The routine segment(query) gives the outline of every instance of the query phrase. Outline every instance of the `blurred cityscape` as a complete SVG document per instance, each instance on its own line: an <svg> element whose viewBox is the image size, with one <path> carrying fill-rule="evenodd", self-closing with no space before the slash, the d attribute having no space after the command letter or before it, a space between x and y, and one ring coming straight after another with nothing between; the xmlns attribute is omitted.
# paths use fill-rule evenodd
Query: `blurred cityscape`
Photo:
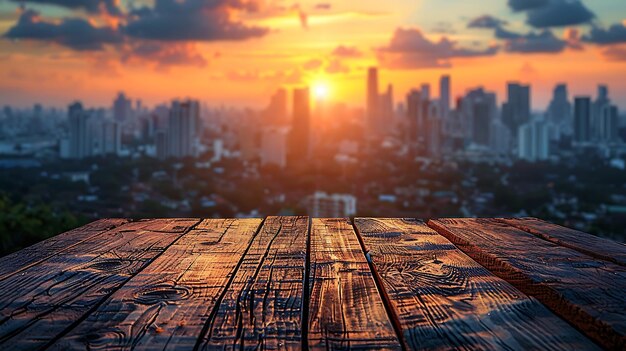
<svg viewBox="0 0 626 351"><path fill-rule="evenodd" d="M531 86L511 81L503 98L478 86L455 99L451 95L452 76L442 76L436 85L426 84L395 97L392 82L385 82L374 66L368 70L363 107L354 108L342 103L330 103L324 85L275 91L263 110L224 106L210 106L193 99L183 99L156 106L143 106L141 96L130 97L120 92L108 107L85 106L77 100L65 109L51 108L37 104L27 110L5 105L0 116L0 209L27 213L36 222L35 208L69 227L103 217L239 217L302 214L318 217L364 216L432 218L454 216L533 216L622 241L626 240L626 118L610 98L609 87L599 84L595 96L569 96L567 84L556 85L547 111L533 111ZM19 244L6 235L1 239L4 251L36 239Z"/></svg>

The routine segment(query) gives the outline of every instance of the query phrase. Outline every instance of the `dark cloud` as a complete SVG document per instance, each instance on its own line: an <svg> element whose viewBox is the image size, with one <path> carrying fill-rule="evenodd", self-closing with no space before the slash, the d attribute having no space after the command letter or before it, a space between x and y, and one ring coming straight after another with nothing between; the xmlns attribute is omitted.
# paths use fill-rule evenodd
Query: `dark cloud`
<svg viewBox="0 0 626 351"><path fill-rule="evenodd" d="M161 43L154 41L144 41L130 45L122 55L122 62L147 62L156 64L157 68L161 69L165 69L171 66L179 66L183 65L200 67L204 67L209 63L197 50L194 44L176 43Z"/></svg>
<svg viewBox="0 0 626 351"><path fill-rule="evenodd" d="M532 32L524 35L520 35L516 38L508 40L505 45L506 51L516 53L558 53L563 51L568 45L567 41L557 38L550 30L544 30L538 33Z"/></svg>
<svg viewBox="0 0 626 351"><path fill-rule="evenodd" d="M508 23L507 22L494 17L489 15L484 15L473 19L468 23L467 28L487 28L489 29L498 28Z"/></svg>
<svg viewBox="0 0 626 351"><path fill-rule="evenodd" d="M620 23L611 25L608 29L597 27L593 27L588 35L583 36L583 40L597 44L607 44L626 43L626 26Z"/></svg>
<svg viewBox="0 0 626 351"><path fill-rule="evenodd" d="M508 3L509 7L515 11L523 11L532 9L544 6L548 4L550 0L508 0Z"/></svg>
<svg viewBox="0 0 626 351"><path fill-rule="evenodd" d="M114 16L121 16L123 13L119 4L119 0L10 0L14 2L25 3L32 3L53 5L73 9L79 9L87 11L89 13L101 13L105 12Z"/></svg>
<svg viewBox="0 0 626 351"><path fill-rule="evenodd" d="M231 11L244 11L255 12L258 8L255 2L246 2L235 0L216 0L208 1L186 0L156 0L154 7L143 7L131 11L129 20L124 29L125 33L136 38L170 41L207 41L230 40L242 40L266 35L270 29L262 27L249 26L232 18Z"/></svg>
<svg viewBox="0 0 626 351"><path fill-rule="evenodd" d="M626 46L611 46L604 50L603 54L605 58L611 61L626 61Z"/></svg>
<svg viewBox="0 0 626 351"><path fill-rule="evenodd" d="M395 32L388 46L378 49L379 59L385 67L394 69L414 69L436 67L450 67L450 59L465 57L490 56L497 54L498 47L491 47L481 50L476 50L459 47L456 42L450 40L446 37L442 37L438 42L431 41L423 35L421 31L417 29L408 29L398 28Z"/></svg>
<svg viewBox="0 0 626 351"><path fill-rule="evenodd" d="M315 9L318 10L330 10L332 8L332 4L328 3L319 3L315 5Z"/></svg>
<svg viewBox="0 0 626 351"><path fill-rule="evenodd" d="M340 45L333 50L332 55L340 57L349 58L355 58L360 57L363 55L361 51L357 48L353 46L348 46Z"/></svg>
<svg viewBox="0 0 626 351"><path fill-rule="evenodd" d="M119 32L115 28L109 27L96 27L84 19L78 18L68 18L64 19L59 22L49 22L42 19L37 11L29 9L24 9L17 23L4 34L4 37L15 40L21 39L28 40L35 40L53 42L73 49L82 51L91 50L101 50L105 44L116 44L121 43L123 39Z"/></svg>
<svg viewBox="0 0 626 351"><path fill-rule="evenodd" d="M579 0L549 0L545 5L532 8L526 11L527 17L526 22L530 25L537 28L560 27L589 23L596 16Z"/></svg>

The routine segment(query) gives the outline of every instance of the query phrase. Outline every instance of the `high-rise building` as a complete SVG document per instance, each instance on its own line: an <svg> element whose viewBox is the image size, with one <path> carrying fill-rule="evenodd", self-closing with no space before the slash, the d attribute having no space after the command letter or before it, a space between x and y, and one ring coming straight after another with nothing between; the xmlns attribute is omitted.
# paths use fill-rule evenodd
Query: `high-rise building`
<svg viewBox="0 0 626 351"><path fill-rule="evenodd" d="M495 93L485 91L482 87L480 87L469 91L462 99L460 103L460 108L462 115L462 129L466 141L472 142L478 145L489 146L492 122L496 120L497 116L497 102Z"/></svg>
<svg viewBox="0 0 626 351"><path fill-rule="evenodd" d="M302 88L294 89L293 94L293 110L292 125L290 134L289 153L289 163L296 164L307 159L310 155L310 97L309 88Z"/></svg>
<svg viewBox="0 0 626 351"><path fill-rule="evenodd" d="M553 97L547 109L547 119L555 127L555 139L559 139L562 134L568 135L572 135L572 106L568 97L567 84L560 84L555 87L553 94Z"/></svg>
<svg viewBox="0 0 626 351"><path fill-rule="evenodd" d="M490 107L487 101L477 101L473 104L472 119L472 138L473 142L479 145L488 146L490 143L490 129L492 122L490 111Z"/></svg>
<svg viewBox="0 0 626 351"><path fill-rule="evenodd" d="M105 155L116 155L120 153L121 147L121 131L120 124L115 121L107 120L102 122L102 140L101 144L102 146L101 153Z"/></svg>
<svg viewBox="0 0 626 351"><path fill-rule="evenodd" d="M171 106L169 119L168 132L168 140L167 144L169 157L178 158L191 157L195 156L194 146L197 135L197 129L199 118L199 102L194 100L188 100L186 101L174 101Z"/></svg>
<svg viewBox="0 0 626 351"><path fill-rule="evenodd" d="M288 125L288 94L286 89L282 88L276 91L271 97L269 105L264 112L264 119L266 123L273 125Z"/></svg>
<svg viewBox="0 0 626 351"><path fill-rule="evenodd" d="M450 109L450 76L446 75L440 77L439 92L439 101L440 117L447 119L449 115Z"/></svg>
<svg viewBox="0 0 626 351"><path fill-rule="evenodd" d="M262 165L274 165L284 169L287 164L287 151L288 129L284 127L268 127L263 130L262 134L260 156Z"/></svg>
<svg viewBox="0 0 626 351"><path fill-rule="evenodd" d="M89 113L83 109L82 105L79 101L70 105L68 109L69 129L69 149L68 158L75 159L82 159L91 155L91 144L89 120Z"/></svg>
<svg viewBox="0 0 626 351"><path fill-rule="evenodd" d="M378 131L379 122L380 118L380 109L379 104L380 100L379 96L378 75L378 69L375 67L371 67L368 69L367 88L367 104L366 109L367 121L366 121L368 133L372 133Z"/></svg>
<svg viewBox="0 0 626 351"><path fill-rule="evenodd" d="M126 97L123 92L119 92L119 93L113 104L113 113L115 121L122 123L130 119L132 111L132 101Z"/></svg>
<svg viewBox="0 0 626 351"><path fill-rule="evenodd" d="M167 141L168 143L167 133L163 130L158 130L155 134L156 155L159 160L164 160L168 158L168 152Z"/></svg>
<svg viewBox="0 0 626 351"><path fill-rule="evenodd" d="M379 96L379 116L378 127L383 131L387 131L391 125L394 117L394 113L393 108L394 108L393 101L393 87L390 83L387 88L387 91L383 94Z"/></svg>
<svg viewBox="0 0 626 351"><path fill-rule="evenodd" d="M547 124L543 121L534 121L520 126L518 133L518 158L531 162L540 161L548 159L549 155L549 137Z"/></svg>
<svg viewBox="0 0 626 351"><path fill-rule="evenodd" d="M617 106L613 105L607 105L602 109L601 116L599 125L600 131L599 136L601 141L606 142L615 142L619 140L619 111Z"/></svg>
<svg viewBox="0 0 626 351"><path fill-rule="evenodd" d="M343 194L332 194L330 195L323 192L316 192L315 194L308 197L305 202L309 216L320 218L334 218L349 217L356 214L356 199L353 195Z"/></svg>
<svg viewBox="0 0 626 351"><path fill-rule="evenodd" d="M431 99L431 91L430 84L424 83L422 83L420 88L421 96L424 101L427 101Z"/></svg>
<svg viewBox="0 0 626 351"><path fill-rule="evenodd" d="M591 139L599 141L603 140L603 129L602 131L603 117L604 109L612 103L609 97L609 91L607 85L599 85L598 87L596 100L592 102L591 121Z"/></svg>
<svg viewBox="0 0 626 351"><path fill-rule="evenodd" d="M522 85L518 83L508 83L507 88L507 102L503 104L502 111L503 122L508 126L514 134L517 134L517 130L520 126L529 122L531 114L530 87L529 85Z"/></svg>
<svg viewBox="0 0 626 351"><path fill-rule="evenodd" d="M576 97L574 104L574 141L579 142L587 142L591 141L591 99L588 97Z"/></svg>

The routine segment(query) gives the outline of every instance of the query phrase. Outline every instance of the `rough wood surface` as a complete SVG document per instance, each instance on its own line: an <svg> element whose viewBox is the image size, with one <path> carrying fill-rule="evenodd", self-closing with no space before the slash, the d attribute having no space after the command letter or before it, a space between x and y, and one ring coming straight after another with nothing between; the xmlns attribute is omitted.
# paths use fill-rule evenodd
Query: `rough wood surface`
<svg viewBox="0 0 626 351"><path fill-rule="evenodd" d="M216 312L210 316L207 322L206 334L202 335L198 345L198 349L234 349L253 350L300 349L302 345L303 288L305 277L305 267L309 221L307 217L268 217L246 253L224 296L220 298Z"/></svg>
<svg viewBox="0 0 626 351"><path fill-rule="evenodd" d="M598 348L591 341L552 313L536 300L527 296L505 281L495 276L458 249L448 240L420 222L412 219L373 219L357 218L355 224L373 264L397 316L403 332L403 337L409 349L448 350L454 349L477 350L583 350L589 350Z"/></svg>
<svg viewBox="0 0 626 351"><path fill-rule="evenodd" d="M19 251L0 258L0 280L4 279L9 276L16 274L30 267L64 251L79 243L92 237L97 234L114 228L128 222L126 219L101 219L86 225L64 233L55 236Z"/></svg>
<svg viewBox="0 0 626 351"><path fill-rule="evenodd" d="M528 294L536 297L542 302L603 346L610 349L624 349L626 342L626 269L621 266L594 258L571 249L560 246L508 225L489 220L469 219L446 219L428 222L430 226L452 241L466 253L498 275Z"/></svg>
<svg viewBox="0 0 626 351"><path fill-rule="evenodd" d="M129 223L115 229L97 234L68 248L37 264L31 266L12 276L0 281L0 349L4 350L41 348L68 330L78 321L84 318L108 296L148 264L181 235L132 229L137 224ZM181 221L172 220L188 228L195 224L196 220Z"/></svg>
<svg viewBox="0 0 626 351"><path fill-rule="evenodd" d="M363 251L349 219L312 219L310 254L310 288L308 344L310 349L328 350L361 349L401 349L396 333L386 311Z"/></svg>
<svg viewBox="0 0 626 351"><path fill-rule="evenodd" d="M224 291L229 279L235 270L261 223L261 219L206 219L178 240L148 266L130 280L69 334L55 344L53 349L94 349L105 345L109 348L150 350L157 349L193 349L208 317L216 306L219 297Z"/></svg>
<svg viewBox="0 0 626 351"><path fill-rule="evenodd" d="M503 218L497 220L515 227L535 235L541 238L552 242L561 246L567 247L596 258L613 262L626 267L626 245L615 241L603 238L572 229L546 222L538 219L532 218L515 219Z"/></svg>

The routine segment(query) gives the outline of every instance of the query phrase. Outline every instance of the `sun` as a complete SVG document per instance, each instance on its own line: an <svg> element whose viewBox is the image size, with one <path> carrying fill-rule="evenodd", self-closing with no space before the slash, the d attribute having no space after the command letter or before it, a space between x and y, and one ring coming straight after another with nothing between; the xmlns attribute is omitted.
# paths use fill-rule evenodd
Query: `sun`
<svg viewBox="0 0 626 351"><path fill-rule="evenodd" d="M328 84L324 82L317 82L313 84L312 91L314 96L316 100L327 100L330 94L330 88Z"/></svg>

